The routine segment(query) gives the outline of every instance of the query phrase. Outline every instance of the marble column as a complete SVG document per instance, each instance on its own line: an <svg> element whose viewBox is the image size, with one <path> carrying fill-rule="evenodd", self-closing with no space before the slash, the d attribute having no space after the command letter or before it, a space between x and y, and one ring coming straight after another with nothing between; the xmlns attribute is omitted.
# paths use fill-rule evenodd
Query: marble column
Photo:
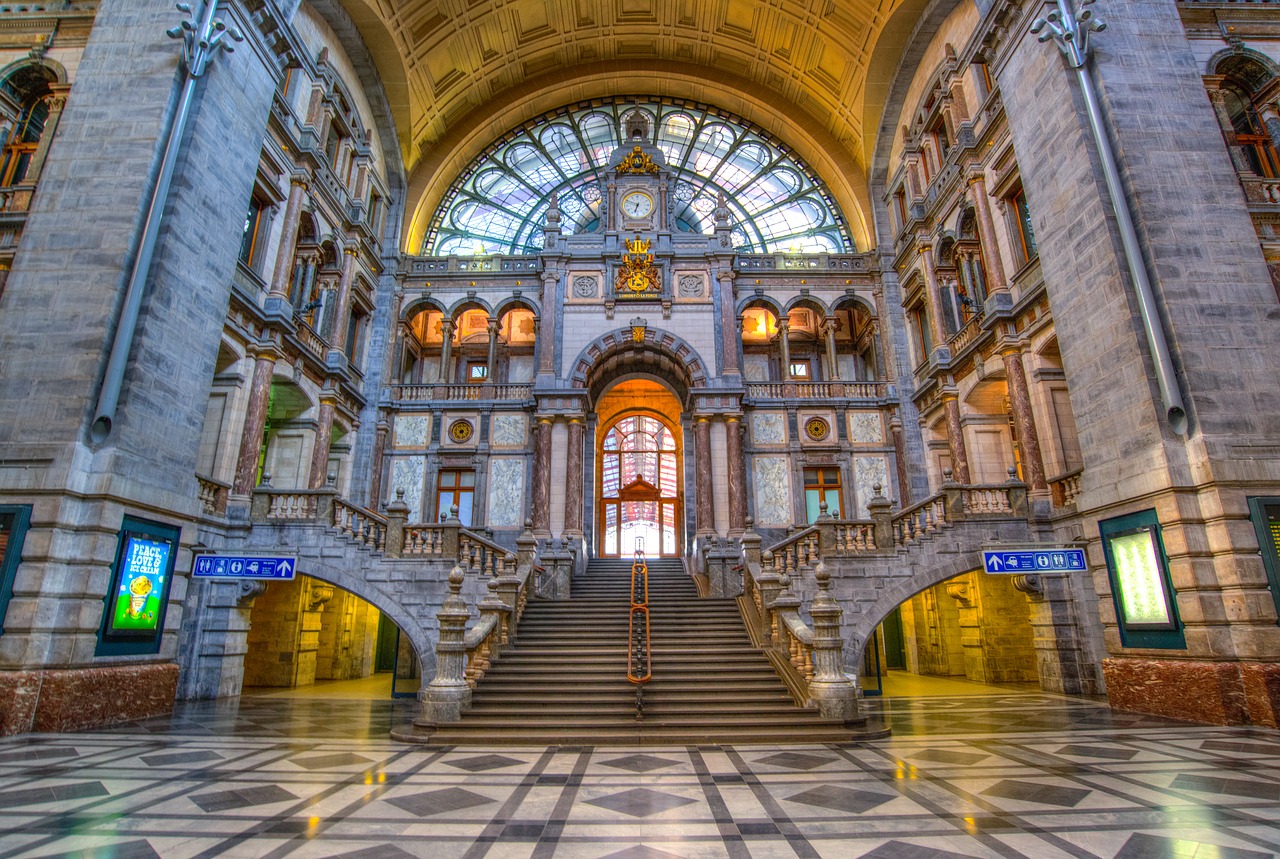
<svg viewBox="0 0 1280 859"><path fill-rule="evenodd" d="M732 271L721 271L718 276L720 294L723 344L722 349L723 358L722 365L722 375L737 375L741 373L739 358L741 343L739 321L736 310L733 275Z"/></svg>
<svg viewBox="0 0 1280 859"><path fill-rule="evenodd" d="M284 216L275 267L270 287L270 295L287 299L291 271L293 267L295 250L303 201L308 187L307 183L302 179L294 178L291 183Z"/></svg>
<svg viewBox="0 0 1280 859"><path fill-rule="evenodd" d="M552 431L553 418L549 416L537 416L534 428L534 454L531 493L531 511L532 527L535 532L547 533L550 529L550 483Z"/></svg>
<svg viewBox="0 0 1280 859"><path fill-rule="evenodd" d="M825 338L827 369L827 381L838 381L840 377L835 336L837 321L834 317L829 317L824 320L822 328Z"/></svg>
<svg viewBox="0 0 1280 859"><path fill-rule="evenodd" d="M232 494L247 496L252 492L256 484L257 468L269 406L273 369L279 354L273 347L260 347L250 352L255 361L233 483Z"/></svg>
<svg viewBox="0 0 1280 859"><path fill-rule="evenodd" d="M354 246L343 250L343 260L333 313L328 315L332 321L328 324L330 345L345 353L347 344L345 340L351 301L351 296L358 251Z"/></svg>
<svg viewBox="0 0 1280 859"><path fill-rule="evenodd" d="M710 425L708 416L700 415L695 417L694 423L696 495L696 511L695 526L698 533L711 533L715 531L711 458Z"/></svg>
<svg viewBox="0 0 1280 859"><path fill-rule="evenodd" d="M487 324L488 340L486 381L490 383L496 383L496 363L498 340L501 327L501 319L496 317L489 317Z"/></svg>
<svg viewBox="0 0 1280 859"><path fill-rule="evenodd" d="M986 276L986 292L990 293L1006 291L1008 287L995 237L996 234L983 174L978 172L969 176L967 180L977 217L977 229L983 266Z"/></svg>
<svg viewBox="0 0 1280 859"><path fill-rule="evenodd" d="M946 346L949 338L944 325L941 295L932 253L932 246L923 243L918 249L923 265L923 270L925 278L925 296L930 328L934 343L934 350Z"/></svg>
<svg viewBox="0 0 1280 859"><path fill-rule="evenodd" d="M556 309L557 305L556 296L559 275L555 272L543 272L542 304L538 322L538 375L555 376Z"/></svg>
<svg viewBox="0 0 1280 859"><path fill-rule="evenodd" d="M908 507L912 502L910 477L905 456L906 452L902 421L898 415L894 414L889 420L889 429L894 449L894 455L899 495L898 501L900 509ZM885 496L889 496L889 488L884 486Z"/></svg>
<svg viewBox="0 0 1280 859"><path fill-rule="evenodd" d="M327 484L329 450L332 433L332 427L336 401L335 393L328 389L321 392L318 410L317 421L309 473L308 488L313 489L324 488Z"/></svg>
<svg viewBox="0 0 1280 859"><path fill-rule="evenodd" d="M777 335L779 340L779 344L781 360L781 381L790 381L792 378L790 365L789 330L789 321L785 318L777 320Z"/></svg>
<svg viewBox="0 0 1280 859"><path fill-rule="evenodd" d="M584 451L585 427L584 418L580 416L569 417L566 462L565 509L565 531L575 534L583 534L584 509L583 487L584 483Z"/></svg>
<svg viewBox="0 0 1280 859"><path fill-rule="evenodd" d="M454 382L452 371L452 342L456 325L450 317L443 317L441 321L441 330L442 340L440 360L438 371L438 381L445 384L450 384Z"/></svg>
<svg viewBox="0 0 1280 859"><path fill-rule="evenodd" d="M1024 478L1032 492L1042 492L1048 489L1043 459L1032 409L1031 401L1020 348L1017 343L1008 343L1001 346L1001 354L1004 362L1013 417L1021 449Z"/></svg>
<svg viewBox="0 0 1280 859"><path fill-rule="evenodd" d="M376 511L381 507L381 487L386 445L390 427L388 421L384 418L377 422L375 443L372 454L371 471L371 480L369 500L369 507Z"/></svg>
<svg viewBox="0 0 1280 859"><path fill-rule="evenodd" d="M960 417L960 411L957 398L954 393L945 393L943 397L943 402L947 435L952 457L952 469L954 481L961 484L970 484L970 473L966 449Z"/></svg>
<svg viewBox="0 0 1280 859"><path fill-rule="evenodd" d="M726 435L727 479L727 492L729 500L729 529L734 532L740 532L745 529L746 515L746 490L741 438L741 418L737 415L726 415L725 420Z"/></svg>

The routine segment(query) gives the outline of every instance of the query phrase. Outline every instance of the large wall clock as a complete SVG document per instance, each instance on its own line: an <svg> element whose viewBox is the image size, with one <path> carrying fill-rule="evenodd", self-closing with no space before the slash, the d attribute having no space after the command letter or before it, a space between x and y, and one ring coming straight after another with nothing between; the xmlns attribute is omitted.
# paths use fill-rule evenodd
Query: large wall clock
<svg viewBox="0 0 1280 859"><path fill-rule="evenodd" d="M623 197L621 204L622 211L628 218L645 218L653 211L653 198L646 193L639 191L634 191Z"/></svg>

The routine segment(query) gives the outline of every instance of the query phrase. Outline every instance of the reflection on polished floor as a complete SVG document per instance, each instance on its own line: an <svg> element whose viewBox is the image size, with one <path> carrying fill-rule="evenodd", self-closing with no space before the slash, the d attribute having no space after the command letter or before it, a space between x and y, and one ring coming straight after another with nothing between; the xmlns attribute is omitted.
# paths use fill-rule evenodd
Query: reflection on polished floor
<svg viewBox="0 0 1280 859"><path fill-rule="evenodd" d="M163 857L231 856L364 857L631 859L785 857L916 859L939 857L1058 857L1252 859L1280 853L1280 733L1264 729L1205 727L1113 712L1098 702L1016 691L965 697L885 698L867 702L895 727L891 739L863 744L778 747L757 746L485 748L422 749L388 741L388 727L409 717L415 702L258 696L180 706L172 716L81 734L24 736L0 742L0 856Z"/></svg>

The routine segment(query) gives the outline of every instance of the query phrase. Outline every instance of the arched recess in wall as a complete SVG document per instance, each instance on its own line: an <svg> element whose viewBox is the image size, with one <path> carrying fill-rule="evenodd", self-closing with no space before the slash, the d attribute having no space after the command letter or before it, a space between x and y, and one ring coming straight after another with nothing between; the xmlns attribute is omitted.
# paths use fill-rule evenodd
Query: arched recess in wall
<svg viewBox="0 0 1280 859"><path fill-rule="evenodd" d="M691 389L705 387L707 379L705 362L693 347L681 338L667 331L646 326L636 328L615 330L602 335L584 348L575 361L570 375L571 387L588 390L592 404L622 376L641 374L663 380L686 408Z"/></svg>

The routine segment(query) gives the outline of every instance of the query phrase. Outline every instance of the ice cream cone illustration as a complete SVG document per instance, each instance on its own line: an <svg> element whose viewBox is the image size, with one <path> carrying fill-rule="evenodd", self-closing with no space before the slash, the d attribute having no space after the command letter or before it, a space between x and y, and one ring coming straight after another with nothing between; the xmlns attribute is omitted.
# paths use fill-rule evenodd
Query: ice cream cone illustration
<svg viewBox="0 0 1280 859"><path fill-rule="evenodd" d="M153 588L151 581L146 576L139 576L130 581L129 590L131 595L130 602L129 615L136 618L140 616L147 599Z"/></svg>

